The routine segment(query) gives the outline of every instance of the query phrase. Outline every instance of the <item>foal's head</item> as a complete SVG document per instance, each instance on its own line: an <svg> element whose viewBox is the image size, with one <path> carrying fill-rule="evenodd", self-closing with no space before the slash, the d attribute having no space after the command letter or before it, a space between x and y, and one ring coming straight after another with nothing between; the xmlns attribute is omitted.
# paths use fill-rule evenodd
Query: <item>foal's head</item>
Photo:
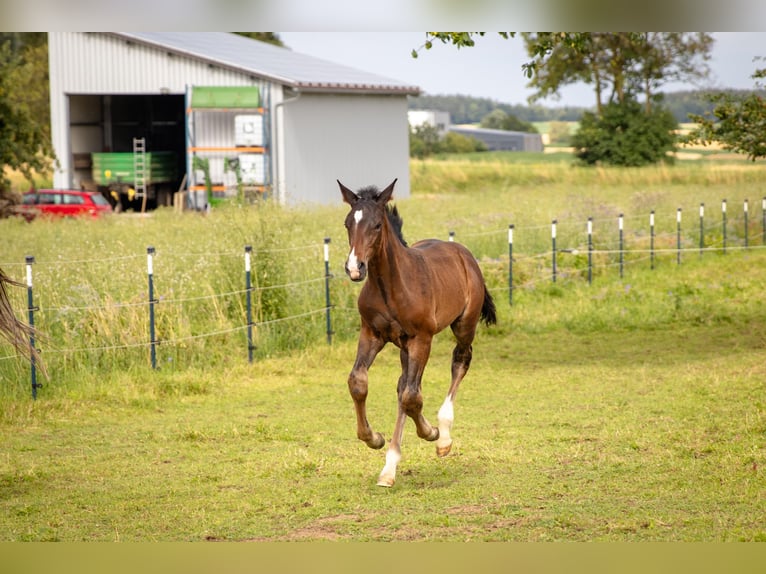
<svg viewBox="0 0 766 574"><path fill-rule="evenodd" d="M351 209L345 220L348 235L350 250L345 266L346 273L354 281L361 281L367 276L367 264L378 248L381 238L388 223L394 224L392 229L402 243L404 243L401 233L401 221L395 208L387 208L386 204L391 200L396 179L382 191L373 186L364 188L355 193L338 181L344 201L350 205Z"/></svg>

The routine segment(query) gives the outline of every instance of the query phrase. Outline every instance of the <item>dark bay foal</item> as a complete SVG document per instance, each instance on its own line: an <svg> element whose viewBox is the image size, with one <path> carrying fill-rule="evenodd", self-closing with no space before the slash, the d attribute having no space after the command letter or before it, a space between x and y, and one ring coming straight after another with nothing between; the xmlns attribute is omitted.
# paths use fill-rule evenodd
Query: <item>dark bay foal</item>
<svg viewBox="0 0 766 574"><path fill-rule="evenodd" d="M407 415L413 420L419 437L436 443L437 456L447 456L452 446L450 431L454 418L454 404L459 385L469 368L472 356L472 343L480 319L488 325L497 322L494 302L485 285L481 271L473 255L461 244L432 239L420 241L408 247L401 234L402 221L396 208L389 205L396 180L382 191L370 186L353 192L338 181L344 201L352 207L345 220L350 250L345 266L346 273L354 281L367 280L357 300L361 323L356 359L348 379L349 390L356 408L358 438L372 448L379 449L386 443L383 434L372 430L366 416L366 400L368 392L368 371L378 353L389 341L399 348L402 373L398 382L398 412L384 467L379 475L378 486L393 486L398 462L401 458L401 442ZM447 327L451 328L457 341L452 356L451 383L445 399L438 412L438 427L432 426L422 414L421 378L429 358L433 336Z"/></svg>

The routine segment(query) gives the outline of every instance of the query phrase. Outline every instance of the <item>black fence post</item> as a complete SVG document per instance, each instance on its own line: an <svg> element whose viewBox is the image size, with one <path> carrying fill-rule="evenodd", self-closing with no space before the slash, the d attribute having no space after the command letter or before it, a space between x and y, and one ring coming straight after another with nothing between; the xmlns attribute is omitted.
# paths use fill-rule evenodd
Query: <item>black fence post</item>
<svg viewBox="0 0 766 574"><path fill-rule="evenodd" d="M513 305L513 239L514 225L510 223L508 231L508 242L509 264L509 277L508 281L509 289L509 305Z"/></svg>
<svg viewBox="0 0 766 574"><path fill-rule="evenodd" d="M154 297L153 274L153 257L155 253L155 248L151 246L147 248L148 291L150 330L150 346L151 364L153 369L156 369L156 342L157 344L155 333L155 303L157 302Z"/></svg>
<svg viewBox="0 0 766 574"><path fill-rule="evenodd" d="M30 328L29 341L30 349L31 383L32 396L35 401L37 397L37 389L43 386L37 382L36 351L36 344L34 332L34 312L39 309L34 305L32 273L32 266L35 261L34 256L26 256L25 260L26 264L27 293L28 305L28 321Z"/></svg>
<svg viewBox="0 0 766 574"><path fill-rule="evenodd" d="M624 259L624 230L623 232L624 225L623 221L624 217L622 213L618 217L619 237L619 274L621 279L623 277Z"/></svg>
<svg viewBox="0 0 766 574"><path fill-rule="evenodd" d="M331 323L331 309L330 286L330 281L331 277L329 261L329 246L331 239L327 236L324 240L324 254L325 276L325 290L326 312L326 331L328 344L332 344L332 337L333 333Z"/></svg>
<svg viewBox="0 0 766 574"><path fill-rule="evenodd" d="M253 361L253 353L254 349L253 340L252 303L251 259L252 246L246 244L245 249L245 270L246 292L246 310L247 332L248 360L251 364Z"/></svg>

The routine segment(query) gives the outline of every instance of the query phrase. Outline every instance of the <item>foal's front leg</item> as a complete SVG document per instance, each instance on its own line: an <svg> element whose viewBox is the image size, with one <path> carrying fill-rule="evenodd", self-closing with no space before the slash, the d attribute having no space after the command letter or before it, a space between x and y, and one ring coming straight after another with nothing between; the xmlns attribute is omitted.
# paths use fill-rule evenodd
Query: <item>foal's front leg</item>
<svg viewBox="0 0 766 574"><path fill-rule="evenodd" d="M379 449L385 445L385 439L381 433L372 431L366 416L366 400L368 392L368 370L377 355L386 343L375 336L370 329L363 324L360 334L355 362L348 379L348 388L354 402L357 420L357 437L366 443L370 448Z"/></svg>
<svg viewBox="0 0 766 574"><path fill-rule="evenodd" d="M423 407L423 398L421 390L422 378L431 350L431 337L423 335L417 338L410 339L407 344L407 349L402 354L407 356L402 361L404 384L400 384L399 393L399 404L403 410L415 423L417 434L420 438L430 441L438 440L439 430L428 422L422 413Z"/></svg>
<svg viewBox="0 0 766 574"><path fill-rule="evenodd" d="M395 427L389 447L386 453L386 460L385 465L380 474L377 484L378 486L391 487L394 485L397 467L401 457L401 444L403 436L403 430L406 419L406 414L400 404L398 411Z"/></svg>

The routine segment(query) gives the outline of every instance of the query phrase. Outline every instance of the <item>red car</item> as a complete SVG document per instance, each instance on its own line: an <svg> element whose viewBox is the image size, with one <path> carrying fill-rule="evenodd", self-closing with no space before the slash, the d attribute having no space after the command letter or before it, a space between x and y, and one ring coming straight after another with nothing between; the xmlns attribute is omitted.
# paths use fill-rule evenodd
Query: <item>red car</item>
<svg viewBox="0 0 766 574"><path fill-rule="evenodd" d="M112 207L100 192L72 190L48 189L41 189L27 192L23 194L23 202L19 212L29 221L40 215L45 215L61 217L70 217L85 216L98 217L113 212Z"/></svg>

